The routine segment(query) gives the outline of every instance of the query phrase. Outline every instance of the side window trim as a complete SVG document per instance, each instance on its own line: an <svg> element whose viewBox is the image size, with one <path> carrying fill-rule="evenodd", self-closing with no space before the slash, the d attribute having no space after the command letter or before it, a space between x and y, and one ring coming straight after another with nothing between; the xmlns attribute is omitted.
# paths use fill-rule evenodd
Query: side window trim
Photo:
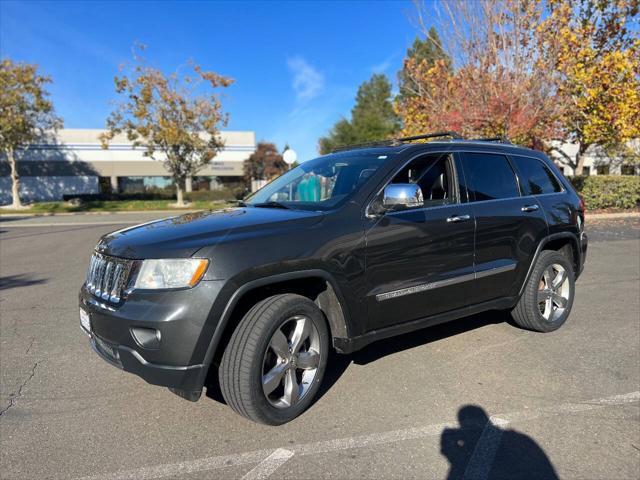
<svg viewBox="0 0 640 480"><path fill-rule="evenodd" d="M522 197L537 197L551 195L556 195L565 193L566 189L563 183L557 176L553 169L548 166L542 159L533 156L518 154L509 153L508 157L515 171L519 186L522 184L520 179L521 175L519 170L512 159L512 157L518 157L530 159L538 162L542 165L544 169L551 173L556 183L560 188L560 191L556 192L545 193L539 194L526 194L522 188L520 188L520 192Z"/></svg>
<svg viewBox="0 0 640 480"><path fill-rule="evenodd" d="M457 187L458 183L458 173L455 162L457 155L456 151L447 150L445 151L430 151L417 153L408 159L396 168L392 172L383 182L381 187L374 192L377 192L369 198L364 209L364 217L371 218L375 217L370 212L370 208L379 196L397 175L413 161L425 156L442 156L447 155L447 165L451 166L450 169L453 177L450 181L454 183L454 189L455 201L444 205L418 207L394 212L389 212L386 214L396 214L406 212L426 211L427 210L442 208L463 203Z"/></svg>

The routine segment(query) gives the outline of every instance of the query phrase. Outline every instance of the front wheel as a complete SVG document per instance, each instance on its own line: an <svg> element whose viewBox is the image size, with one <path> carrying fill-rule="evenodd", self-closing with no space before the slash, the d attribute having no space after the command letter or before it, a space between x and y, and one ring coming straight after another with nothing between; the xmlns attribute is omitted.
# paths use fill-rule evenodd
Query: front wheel
<svg viewBox="0 0 640 480"><path fill-rule="evenodd" d="M544 250L539 256L523 293L518 303L511 313L516 323L520 326L527 329L542 332L554 331L562 326L569 316L573 303L575 287L575 278L572 263L563 255L556 251Z"/></svg>
<svg viewBox="0 0 640 480"><path fill-rule="evenodd" d="M327 326L323 314L311 300L299 295L284 294L270 297L256 304L243 318L234 332L224 353L219 371L219 381L225 401L238 413L256 422L272 425L278 425L291 421L309 407L319 388L326 366L329 346Z"/></svg>

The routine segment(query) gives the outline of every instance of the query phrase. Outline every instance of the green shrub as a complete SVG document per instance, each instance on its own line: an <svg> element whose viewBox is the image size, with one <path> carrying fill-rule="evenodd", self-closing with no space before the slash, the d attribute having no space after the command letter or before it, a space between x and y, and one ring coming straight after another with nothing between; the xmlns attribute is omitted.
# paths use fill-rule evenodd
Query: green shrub
<svg viewBox="0 0 640 480"><path fill-rule="evenodd" d="M640 176L628 176L598 175L592 176L569 177L571 182L584 199L587 210L612 208L623 209L632 209L640 206Z"/></svg>
<svg viewBox="0 0 640 480"><path fill-rule="evenodd" d="M243 187L237 187L223 187L215 190L205 191L207 190L196 191L185 193L185 198L189 201L230 201L242 199L247 193L246 189Z"/></svg>

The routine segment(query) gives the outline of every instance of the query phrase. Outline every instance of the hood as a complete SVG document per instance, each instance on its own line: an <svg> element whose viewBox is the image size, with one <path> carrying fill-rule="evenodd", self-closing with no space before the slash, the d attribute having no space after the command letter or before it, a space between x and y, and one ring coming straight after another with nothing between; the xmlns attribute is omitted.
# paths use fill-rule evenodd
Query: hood
<svg viewBox="0 0 640 480"><path fill-rule="evenodd" d="M102 237L96 248L99 252L109 255L134 259L157 258L181 258L190 257L203 247L214 245L232 231L237 232L256 230L268 225L270 229L279 226L288 228L295 227L305 228L314 224L323 218L323 214L319 212L266 208L247 207L213 211L202 211L158 220L112 232Z"/></svg>

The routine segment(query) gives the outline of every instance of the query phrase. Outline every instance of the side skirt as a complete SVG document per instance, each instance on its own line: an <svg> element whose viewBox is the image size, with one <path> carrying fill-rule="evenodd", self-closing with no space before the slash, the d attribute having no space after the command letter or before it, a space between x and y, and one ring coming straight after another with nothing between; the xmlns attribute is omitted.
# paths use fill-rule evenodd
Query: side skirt
<svg viewBox="0 0 640 480"><path fill-rule="evenodd" d="M502 310L511 308L517 303L517 298L513 297L506 297L486 302L423 318L376 330L371 331L357 337L347 338L333 337L333 346L340 353L347 354L358 350L373 342L383 339L407 333L472 315L489 310Z"/></svg>

